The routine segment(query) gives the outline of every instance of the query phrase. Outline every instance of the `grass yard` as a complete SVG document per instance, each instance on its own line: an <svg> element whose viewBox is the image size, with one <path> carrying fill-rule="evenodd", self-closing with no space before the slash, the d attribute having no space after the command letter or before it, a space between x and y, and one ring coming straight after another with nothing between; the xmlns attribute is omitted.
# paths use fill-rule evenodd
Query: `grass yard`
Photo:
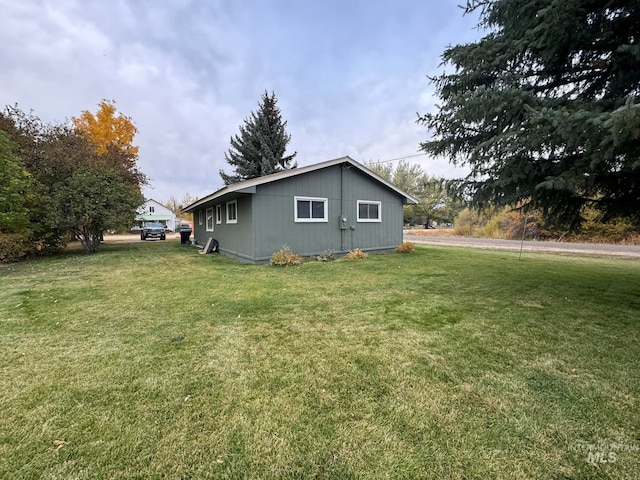
<svg viewBox="0 0 640 480"><path fill-rule="evenodd" d="M298 267L245 266L216 255L203 256L176 241L107 245L94 256L76 254L0 267L0 478L88 479L99 478L522 478L633 478L640 469L640 260L527 254L518 262L517 253L419 246L414 254L371 255L368 259L305 263Z"/></svg>

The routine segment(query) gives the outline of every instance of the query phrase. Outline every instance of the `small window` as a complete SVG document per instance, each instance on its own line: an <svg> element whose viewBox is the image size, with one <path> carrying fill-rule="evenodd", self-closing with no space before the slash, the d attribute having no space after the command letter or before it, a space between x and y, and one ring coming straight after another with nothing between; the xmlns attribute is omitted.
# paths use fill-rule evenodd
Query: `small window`
<svg viewBox="0 0 640 480"><path fill-rule="evenodd" d="M203 225L203 212L204 211L200 210L198 212L198 225Z"/></svg>
<svg viewBox="0 0 640 480"><path fill-rule="evenodd" d="M237 200L234 200L230 202L227 202L226 207L226 212L227 216L226 223L237 223Z"/></svg>
<svg viewBox="0 0 640 480"><path fill-rule="evenodd" d="M216 205L216 224L221 224L222 222L222 205L218 204L220 205Z"/></svg>
<svg viewBox="0 0 640 480"><path fill-rule="evenodd" d="M360 222L381 222L381 201L363 201L357 200L357 212L358 210L357 221Z"/></svg>
<svg viewBox="0 0 640 480"><path fill-rule="evenodd" d="M150 213L154 213L154 208L153 206L149 206L149 211Z"/></svg>
<svg viewBox="0 0 640 480"><path fill-rule="evenodd" d="M327 202L328 204L327 198L300 197L294 197L294 222L328 222Z"/></svg>
<svg viewBox="0 0 640 480"><path fill-rule="evenodd" d="M206 209L206 231L212 231L214 230L213 219L213 207L211 207Z"/></svg>

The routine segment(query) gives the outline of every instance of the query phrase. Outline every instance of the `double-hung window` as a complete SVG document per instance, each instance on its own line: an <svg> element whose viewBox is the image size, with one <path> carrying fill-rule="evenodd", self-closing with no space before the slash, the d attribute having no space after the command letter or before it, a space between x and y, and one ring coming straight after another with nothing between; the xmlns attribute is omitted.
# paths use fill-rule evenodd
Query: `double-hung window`
<svg viewBox="0 0 640 480"><path fill-rule="evenodd" d="M217 224L221 224L222 222L222 205L218 204L217 206L216 204L216 218L215 223Z"/></svg>
<svg viewBox="0 0 640 480"><path fill-rule="evenodd" d="M381 222L381 201L371 201L357 200L357 222Z"/></svg>
<svg viewBox="0 0 640 480"><path fill-rule="evenodd" d="M237 223L237 200L232 200L234 201L227 202L226 205L226 223L229 224L233 224Z"/></svg>
<svg viewBox="0 0 640 480"><path fill-rule="evenodd" d="M212 231L214 230L213 217L213 207L211 207L206 209L206 231Z"/></svg>
<svg viewBox="0 0 640 480"><path fill-rule="evenodd" d="M304 197L295 196L294 199L294 222L328 222L328 198Z"/></svg>

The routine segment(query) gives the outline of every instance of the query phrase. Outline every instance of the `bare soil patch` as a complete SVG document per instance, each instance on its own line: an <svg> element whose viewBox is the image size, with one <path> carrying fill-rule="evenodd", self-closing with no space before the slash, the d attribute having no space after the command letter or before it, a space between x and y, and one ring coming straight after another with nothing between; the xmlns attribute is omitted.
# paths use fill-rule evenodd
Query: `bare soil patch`
<svg viewBox="0 0 640 480"><path fill-rule="evenodd" d="M118 234L114 235L104 235L104 243L112 244L115 243L133 243L142 241L139 234ZM166 234L166 240L180 238L180 233L170 233L170 232ZM146 241L159 241L161 240L150 239Z"/></svg>

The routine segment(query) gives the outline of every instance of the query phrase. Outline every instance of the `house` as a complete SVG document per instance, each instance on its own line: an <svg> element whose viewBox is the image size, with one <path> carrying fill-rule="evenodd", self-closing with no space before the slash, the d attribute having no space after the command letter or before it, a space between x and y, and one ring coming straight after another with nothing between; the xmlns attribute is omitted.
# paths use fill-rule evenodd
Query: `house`
<svg viewBox="0 0 640 480"><path fill-rule="evenodd" d="M403 205L418 203L415 199L354 160L347 156L325 162L284 171L232 184L190 204L182 211L194 213L194 238L197 244L204 245L210 237L218 241L220 253L248 263L266 263L273 253L286 245L293 251L304 256L318 255L330 249L338 256L356 248L366 251L379 251L392 250L402 243L403 229Z"/></svg>
<svg viewBox="0 0 640 480"><path fill-rule="evenodd" d="M175 213L160 203L152 199L147 199L145 203L138 208L138 214L135 219L136 223L141 225L146 222L158 222L163 224L168 230L175 231L176 219Z"/></svg>

